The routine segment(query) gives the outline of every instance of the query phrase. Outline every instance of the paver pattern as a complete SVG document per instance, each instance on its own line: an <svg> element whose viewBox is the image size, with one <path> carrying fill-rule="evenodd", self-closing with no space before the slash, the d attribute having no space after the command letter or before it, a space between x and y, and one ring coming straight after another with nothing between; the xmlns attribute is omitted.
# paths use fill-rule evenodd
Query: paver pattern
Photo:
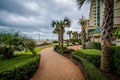
<svg viewBox="0 0 120 80"><path fill-rule="evenodd" d="M60 55L61 54L59 54L55 52L54 52L53 48L47 48L45 49L40 52L41 56L41 59L39 67L37 71L30 80L85 80L85 79L82 73L76 65L71 61L65 57Z"/></svg>
<svg viewBox="0 0 120 80"><path fill-rule="evenodd" d="M67 48L71 49L76 50L81 48L81 45L73 45L75 46L70 46Z"/></svg>

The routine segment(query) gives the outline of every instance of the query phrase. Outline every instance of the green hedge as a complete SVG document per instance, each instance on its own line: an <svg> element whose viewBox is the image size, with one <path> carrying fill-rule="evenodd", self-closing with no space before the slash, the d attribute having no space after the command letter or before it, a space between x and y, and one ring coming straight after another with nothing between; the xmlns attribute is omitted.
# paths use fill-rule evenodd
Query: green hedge
<svg viewBox="0 0 120 80"><path fill-rule="evenodd" d="M97 68L96 70L96 67L87 60L83 58L82 58L79 56L73 53L72 54L72 58L80 62L83 66L85 73L87 74L88 80L109 80L105 77L104 76Z"/></svg>
<svg viewBox="0 0 120 80"><path fill-rule="evenodd" d="M113 44L111 44L110 50L111 62L111 66L113 71L114 71L118 74L120 74L120 46L116 46ZM100 42L94 42L94 48L100 50L101 50L101 46Z"/></svg>
<svg viewBox="0 0 120 80"><path fill-rule="evenodd" d="M93 42L93 48L96 49L101 50L101 43L99 42ZM117 46L115 44L111 44L111 46Z"/></svg>
<svg viewBox="0 0 120 80"><path fill-rule="evenodd" d="M11 59L5 60L0 59L0 80L27 80L32 73L35 72L39 65L40 56L38 55L33 54L35 55L32 54L23 54L21 55L20 55L16 57Z"/></svg>
<svg viewBox="0 0 120 80"><path fill-rule="evenodd" d="M101 50L101 43L99 42L93 42L93 48L96 49Z"/></svg>
<svg viewBox="0 0 120 80"><path fill-rule="evenodd" d="M88 60L96 66L100 66L100 60L101 54L100 56L101 52L100 50L92 49L80 49L74 52L73 53ZM115 73L120 74L120 46L111 46L110 49L111 63L111 67L112 71L115 71Z"/></svg>
<svg viewBox="0 0 120 80"><path fill-rule="evenodd" d="M112 56L111 59L111 66L113 70L114 71L119 74L120 74L120 46L111 46L110 49L110 56Z"/></svg>
<svg viewBox="0 0 120 80"><path fill-rule="evenodd" d="M100 66L100 53L102 53L98 50L94 49L80 49L75 52L72 52L75 54L88 60L96 66Z"/></svg>
<svg viewBox="0 0 120 80"><path fill-rule="evenodd" d="M70 54L75 50L71 49L66 48L68 47L63 47L63 51L60 46L56 45L54 48L54 52L55 51L61 54Z"/></svg>
<svg viewBox="0 0 120 80"><path fill-rule="evenodd" d="M63 51L60 46L56 45L54 48L54 52L55 51L61 54L63 53Z"/></svg>

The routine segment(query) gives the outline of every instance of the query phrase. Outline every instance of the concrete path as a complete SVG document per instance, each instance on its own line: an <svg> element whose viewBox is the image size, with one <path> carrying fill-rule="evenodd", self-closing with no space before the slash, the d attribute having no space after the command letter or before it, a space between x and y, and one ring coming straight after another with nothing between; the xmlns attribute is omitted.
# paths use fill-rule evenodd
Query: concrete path
<svg viewBox="0 0 120 80"><path fill-rule="evenodd" d="M61 54L59 54L55 52L54 52L53 48L47 48L45 49L40 52L41 56L41 59L39 67L37 71L30 80L85 80L84 76L83 75L79 69L75 64L65 57L60 55Z"/></svg>

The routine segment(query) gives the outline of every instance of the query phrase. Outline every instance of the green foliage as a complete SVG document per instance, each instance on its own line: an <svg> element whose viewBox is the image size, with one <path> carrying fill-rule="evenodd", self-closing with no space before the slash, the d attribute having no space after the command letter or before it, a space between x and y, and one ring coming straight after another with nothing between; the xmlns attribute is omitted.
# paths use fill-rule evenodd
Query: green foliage
<svg viewBox="0 0 120 80"><path fill-rule="evenodd" d="M113 70L114 71L119 74L120 74L120 46L111 46L110 49L111 62L111 66Z"/></svg>
<svg viewBox="0 0 120 80"><path fill-rule="evenodd" d="M64 54L70 54L76 50L70 49L64 49Z"/></svg>
<svg viewBox="0 0 120 80"><path fill-rule="evenodd" d="M37 69L39 65L40 56L38 55L28 54L30 55L26 54L21 54L23 55L18 55L14 58L12 58L8 60L4 60L0 59L0 80L9 80L7 79L12 80L27 80L32 73L35 72L36 68Z"/></svg>
<svg viewBox="0 0 120 80"><path fill-rule="evenodd" d="M34 50L35 45L34 41L31 39L25 38L27 37L20 36L18 32L16 33L0 33L0 48L1 54L5 55L3 57L6 59L14 57L14 52L17 51L21 51L26 49L30 49L28 50L32 51L32 53L34 53L33 48Z"/></svg>
<svg viewBox="0 0 120 80"><path fill-rule="evenodd" d="M73 53L77 55L86 59L92 63L96 66L100 66L100 53L102 53L98 50L94 49L80 49L74 52Z"/></svg>
<svg viewBox="0 0 120 80"><path fill-rule="evenodd" d="M63 53L63 51L60 46L56 45L54 48L54 52L55 51L61 54Z"/></svg>
<svg viewBox="0 0 120 80"><path fill-rule="evenodd" d="M101 43L99 42L93 42L93 46L95 50L96 49L101 50Z"/></svg>
<svg viewBox="0 0 120 80"><path fill-rule="evenodd" d="M33 54L35 54L34 50L35 46L35 42L31 39L25 38L24 39L22 43L24 44L25 48L30 50Z"/></svg>
<svg viewBox="0 0 120 80"><path fill-rule="evenodd" d="M77 43L82 44L81 39L77 39L76 42L79 42Z"/></svg>
<svg viewBox="0 0 120 80"><path fill-rule="evenodd" d="M100 50L90 49L80 49L72 53L76 54L76 55L86 59L92 63L96 66L100 66L100 59L101 55L99 54L101 54ZM111 68L114 73L115 70L115 73L120 74L120 46L111 46L110 48L110 52L111 64Z"/></svg>
<svg viewBox="0 0 120 80"><path fill-rule="evenodd" d="M58 43L58 41L54 40L53 43Z"/></svg>
<svg viewBox="0 0 120 80"><path fill-rule="evenodd" d="M80 44L81 44L81 39L70 39L70 43L74 44L74 46L76 42Z"/></svg>
<svg viewBox="0 0 120 80"><path fill-rule="evenodd" d="M118 39L120 39L120 28L119 28L115 30L114 33L115 37Z"/></svg>
<svg viewBox="0 0 120 80"><path fill-rule="evenodd" d="M81 57L74 53L72 53L72 58L81 63L83 66L85 73L86 73L89 80L109 80L97 69L96 68L96 67L87 60Z"/></svg>
<svg viewBox="0 0 120 80"><path fill-rule="evenodd" d="M64 54L62 53L67 54L71 54L71 52L75 51L72 49L68 49L67 47L63 47L63 51L60 46L56 45L54 48L54 51L59 52L57 53Z"/></svg>

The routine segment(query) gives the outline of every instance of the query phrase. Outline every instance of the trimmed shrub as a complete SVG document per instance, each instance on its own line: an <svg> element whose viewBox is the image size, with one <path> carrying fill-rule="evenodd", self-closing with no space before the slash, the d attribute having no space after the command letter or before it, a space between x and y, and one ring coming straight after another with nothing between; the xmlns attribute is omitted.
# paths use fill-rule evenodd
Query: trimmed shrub
<svg viewBox="0 0 120 80"><path fill-rule="evenodd" d="M76 50L70 49L64 49L64 54L70 54Z"/></svg>
<svg viewBox="0 0 120 80"><path fill-rule="evenodd" d="M93 48L96 49L101 50L101 43L99 42L93 42ZM115 46L117 44L111 44L111 46Z"/></svg>
<svg viewBox="0 0 120 80"><path fill-rule="evenodd" d="M100 66L100 62L101 54L100 56L101 52L100 50L92 49L80 49L74 52L73 53L77 55L86 59L92 63L96 66ZM111 46L110 49L110 54L111 58L110 56L111 60L111 68L114 73L115 70L115 73L120 74L120 46Z"/></svg>
<svg viewBox="0 0 120 80"><path fill-rule="evenodd" d="M58 41L53 41L53 43L58 43Z"/></svg>
<svg viewBox="0 0 120 80"><path fill-rule="evenodd" d="M99 42L93 42L93 48L96 49L101 50L101 43Z"/></svg>
<svg viewBox="0 0 120 80"><path fill-rule="evenodd" d="M9 80L7 79L12 80L27 80L32 73L35 72L39 65L40 56L38 55L28 54L30 55L26 54L28 55L25 54L21 54L23 55L20 55L14 58L7 60L0 60L0 80Z"/></svg>
<svg viewBox="0 0 120 80"><path fill-rule="evenodd" d="M111 66L113 70L114 71L119 74L120 74L120 46L111 46L110 48L111 62Z"/></svg>
<svg viewBox="0 0 120 80"><path fill-rule="evenodd" d="M85 73L86 73L89 80L109 80L97 69L96 68L96 67L87 60L83 58L82 58L79 56L73 53L72 54L72 58L81 63L83 66Z"/></svg>
<svg viewBox="0 0 120 80"><path fill-rule="evenodd" d="M64 54L62 53L67 54L71 54L71 52L75 51L72 49L68 49L67 47L63 47L63 51L60 46L56 45L54 48L54 51L59 52L57 53Z"/></svg>
<svg viewBox="0 0 120 80"><path fill-rule="evenodd" d="M61 54L63 53L63 51L60 46L56 45L54 48L54 52L55 51Z"/></svg>
<svg viewBox="0 0 120 80"><path fill-rule="evenodd" d="M98 50L94 49L80 49L74 52L73 53L88 60L96 66L100 66L100 53L102 53Z"/></svg>

